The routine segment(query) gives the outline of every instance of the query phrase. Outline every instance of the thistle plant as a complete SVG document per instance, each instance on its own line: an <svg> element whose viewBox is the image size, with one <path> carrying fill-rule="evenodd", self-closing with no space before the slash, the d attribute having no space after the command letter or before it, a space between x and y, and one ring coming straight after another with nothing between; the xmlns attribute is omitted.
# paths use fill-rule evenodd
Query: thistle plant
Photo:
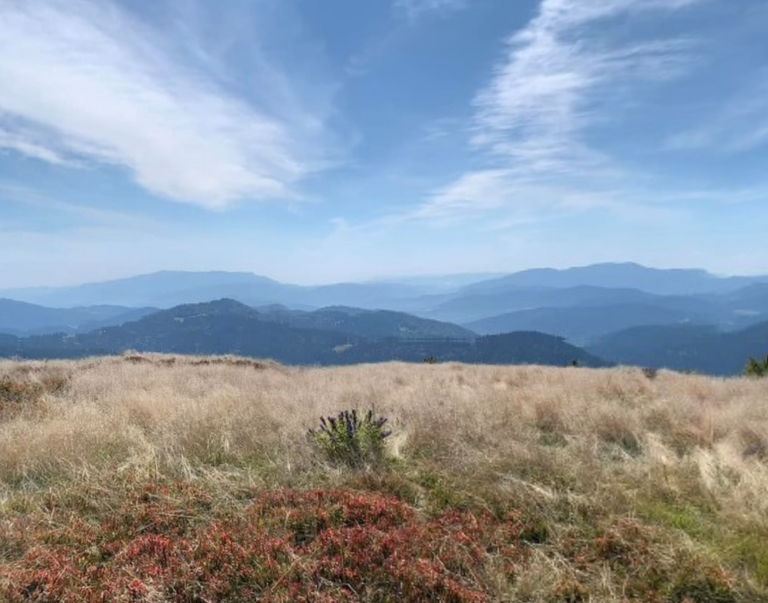
<svg viewBox="0 0 768 603"><path fill-rule="evenodd" d="M355 409L348 411L342 411L335 417L321 417L319 426L315 429L309 429L307 435L316 447L333 463L355 468L380 464L384 460L385 454L384 441L392 432L384 428L388 420L386 417L374 417L373 410L368 410L366 414L361 418Z"/></svg>

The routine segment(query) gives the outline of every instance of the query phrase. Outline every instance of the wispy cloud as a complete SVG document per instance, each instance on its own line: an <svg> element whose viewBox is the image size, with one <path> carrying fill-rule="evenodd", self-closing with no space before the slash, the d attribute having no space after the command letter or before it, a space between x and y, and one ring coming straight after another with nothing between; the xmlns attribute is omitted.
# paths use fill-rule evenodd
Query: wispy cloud
<svg viewBox="0 0 768 603"><path fill-rule="evenodd" d="M430 199L415 212L414 217L427 218L442 218L498 208L504 205L509 199L509 170L486 170L471 172L465 174L449 185L435 192Z"/></svg>
<svg viewBox="0 0 768 603"><path fill-rule="evenodd" d="M590 191L590 182L619 174L622 169L609 156L590 143L587 135L592 127L609 121L617 108L627 104L638 85L670 78L683 72L689 61L690 39L656 39L628 42L617 39L609 21L645 12L678 9L701 0L543 0L535 18L507 40L504 59L495 67L493 79L475 96L472 147L493 167L462 175L453 183L433 193L423 207L424 213L470 209L487 210L489 186L495 206L520 202L521 185L560 183L559 189L574 191L584 199Z"/></svg>
<svg viewBox="0 0 768 603"><path fill-rule="evenodd" d="M525 170L579 169L598 160L597 154L580 139L580 134L596 122L603 120L622 89L648 80L668 77L679 69L690 41L677 39L647 41L628 44L611 43L605 28L598 33L589 29L595 22L642 10L674 7L688 2L655 2L647 0L544 0L538 15L527 27L508 40L506 58L496 69L491 83L476 96L475 144L496 154L512 158Z"/></svg>
<svg viewBox="0 0 768 603"><path fill-rule="evenodd" d="M714 115L709 115L705 124L686 130L675 135L670 140L668 146L669 150L714 150L726 153L737 153L749 151L768 144L768 107L765 100L768 95L768 85L766 81L768 70L764 70L755 77L737 94L723 102Z"/></svg>
<svg viewBox="0 0 768 603"><path fill-rule="evenodd" d="M467 0L394 0L395 9L402 12L406 17L409 22L414 23L427 14L433 13L444 14L465 8L467 5Z"/></svg>
<svg viewBox="0 0 768 603"><path fill-rule="evenodd" d="M131 215L119 211L109 210L84 204L73 203L54 198L30 187L4 183L0 183L0 200L5 204L16 204L43 211L46 215L57 214L70 215L78 218L80 224L86 224L119 228L132 227L146 232L148 228L155 226L155 222L148 218Z"/></svg>
<svg viewBox="0 0 768 603"><path fill-rule="evenodd" d="M249 76L264 88L251 98L213 76L201 61L175 51L168 38L114 3L91 0L0 0L0 147L57 165L101 163L127 169L139 185L163 197L211 208L223 207L237 200L290 197L293 183L327 163L326 106L310 107L299 90L290 88L289 78L275 76L275 67L261 55Z"/></svg>
<svg viewBox="0 0 768 603"><path fill-rule="evenodd" d="M392 6L394 18L391 22L386 22L386 27L369 39L362 49L355 53L349 58L345 67L346 74L352 77L367 76L375 64L381 61L401 43L410 33L415 25L422 23L428 16L444 16L468 7L468 0L393 0Z"/></svg>
<svg viewBox="0 0 768 603"><path fill-rule="evenodd" d="M514 170L506 169L468 172L455 181L436 191L409 217L441 221L448 223L458 220L491 214L495 215L491 228L495 230L542 221L542 217L557 219L576 213L595 210L609 211L615 214L626 214L626 203L627 191L614 190L607 186L602 188L596 186L588 190L580 186L569 186L565 183L544 181L536 178L520 179Z"/></svg>
<svg viewBox="0 0 768 603"><path fill-rule="evenodd" d="M38 159L54 165L63 166L75 166L74 162L63 157L62 155L48 147L38 144L34 140L38 137L28 132L13 132L0 128L0 151L14 151L31 158Z"/></svg>

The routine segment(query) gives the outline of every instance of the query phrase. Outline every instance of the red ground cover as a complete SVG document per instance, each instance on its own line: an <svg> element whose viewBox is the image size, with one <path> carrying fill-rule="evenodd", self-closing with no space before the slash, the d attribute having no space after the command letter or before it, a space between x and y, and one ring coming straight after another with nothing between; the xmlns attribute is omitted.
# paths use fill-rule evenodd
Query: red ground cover
<svg viewBox="0 0 768 603"><path fill-rule="evenodd" d="M425 517L403 501L379 494L342 491L278 491L259 494L241 510L217 509L213 497L184 485L170 486L151 485L135 490L108 520L90 521L53 509L49 514L29 516L2 527L0 534L5 562L0 565L0 599L13 603L75 603L163 601L194 603L237 601L292 602L370 601L480 603L488 600L488 568L513 576L515 564L524 554L520 539L523 527L515 514L495 514L485 510L447 511L435 517Z"/></svg>

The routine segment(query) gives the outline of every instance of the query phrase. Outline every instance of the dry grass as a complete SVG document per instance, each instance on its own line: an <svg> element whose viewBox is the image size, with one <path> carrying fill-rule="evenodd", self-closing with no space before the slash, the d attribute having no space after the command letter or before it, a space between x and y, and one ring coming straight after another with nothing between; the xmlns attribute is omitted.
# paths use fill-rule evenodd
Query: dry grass
<svg viewBox="0 0 768 603"><path fill-rule="evenodd" d="M274 489L338 488L392 495L430 517L447 509L515 507L528 519L527 552L512 578L500 571L485 582L489 601L650 601L652 584L661 601L768 601L768 380L711 378L665 372L649 375L638 369L604 369L387 364L337 368L288 369L274 364L241 360L139 355L70 362L0 362L0 522L13 526L21 517L54 508L98 520L123 503L128 485L172 481L186 483L213 494L213 513L238 510L258 492ZM352 407L390 417L392 466L365 473L327 465L304 435L321 417ZM16 563L21 552L0 547L0 588L6 561Z"/></svg>

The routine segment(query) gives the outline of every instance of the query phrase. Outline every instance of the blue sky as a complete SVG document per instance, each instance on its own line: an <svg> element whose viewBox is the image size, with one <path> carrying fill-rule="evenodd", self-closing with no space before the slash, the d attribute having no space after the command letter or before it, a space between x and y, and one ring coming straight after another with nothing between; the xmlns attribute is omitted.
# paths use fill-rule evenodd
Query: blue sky
<svg viewBox="0 0 768 603"><path fill-rule="evenodd" d="M721 274L768 273L764 250L768 221L768 3L763 0L161 0L0 0L0 287L69 284L169 269L251 271L288 282L315 283L462 272L506 272L541 266L565 267L604 261L635 261L657 267L702 267Z"/></svg>

